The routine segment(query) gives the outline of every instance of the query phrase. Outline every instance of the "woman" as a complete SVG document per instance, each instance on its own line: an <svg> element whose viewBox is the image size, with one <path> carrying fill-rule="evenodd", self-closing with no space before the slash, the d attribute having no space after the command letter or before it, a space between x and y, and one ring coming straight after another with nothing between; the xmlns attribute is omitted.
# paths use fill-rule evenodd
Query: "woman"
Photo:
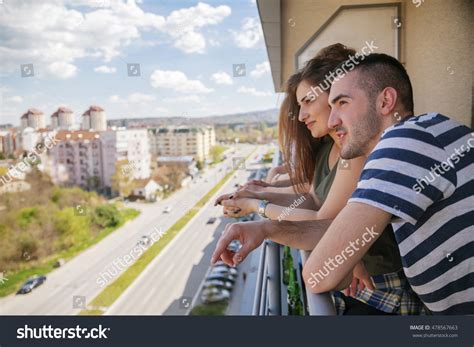
<svg viewBox="0 0 474 347"><path fill-rule="evenodd" d="M355 51L338 44L327 48L310 61L300 73L293 76L288 85L288 111L290 115L298 109L298 122L292 122L288 119L281 123L280 138L289 175L295 189L304 199L299 199L296 209L294 203L290 205L285 194L270 193L260 190L244 189L229 196L223 196L217 200L224 205L225 213L231 215L244 215L264 209L265 217L280 220L306 220L333 219L345 205L356 187L365 159L359 158L339 163L339 147L333 130L328 128L327 123L330 113L327 91L314 96L312 86L318 86L325 80L325 76L351 55L355 55ZM355 278L351 286L352 292L358 300L336 294L339 308L350 314L418 314L422 311L422 305L406 283L406 279L399 272L402 265L392 230L387 230L374 244L362 261L354 269L353 274ZM312 181L309 194L305 194L305 183ZM375 289L371 279L376 280L379 288ZM355 290L362 279L359 291ZM393 284L397 280L400 284Z"/></svg>

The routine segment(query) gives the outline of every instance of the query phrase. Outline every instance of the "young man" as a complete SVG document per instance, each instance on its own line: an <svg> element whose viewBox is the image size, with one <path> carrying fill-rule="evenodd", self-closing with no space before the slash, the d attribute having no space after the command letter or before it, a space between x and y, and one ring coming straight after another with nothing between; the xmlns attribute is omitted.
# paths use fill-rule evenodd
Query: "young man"
<svg viewBox="0 0 474 347"><path fill-rule="evenodd" d="M351 271L388 224L392 224L400 252L405 273L411 286L429 310L436 314L474 314L474 187L474 135L470 129L438 114L428 114L413 118L413 101L411 84L405 69L396 59L384 54L372 54L357 63L354 69L334 82L330 90L329 102L332 108L329 125L335 128L341 142L341 158L348 159L363 155L368 157L356 190L346 206L333 221L279 222L257 222L249 225L235 224L227 227L213 255L213 261L221 258L228 263L237 264L266 238L294 247L313 251L304 267L303 274L308 290L318 293L347 287L351 277ZM240 239L243 245L236 255L225 249L231 239Z"/></svg>

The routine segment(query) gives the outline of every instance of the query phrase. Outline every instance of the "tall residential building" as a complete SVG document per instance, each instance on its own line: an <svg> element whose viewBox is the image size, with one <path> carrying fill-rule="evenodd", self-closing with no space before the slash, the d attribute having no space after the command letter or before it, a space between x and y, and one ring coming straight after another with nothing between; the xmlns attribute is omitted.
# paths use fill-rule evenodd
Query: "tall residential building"
<svg viewBox="0 0 474 347"><path fill-rule="evenodd" d="M1 153L5 156L11 155L15 153L19 148L20 146L19 142L19 138L15 129L10 129L6 130L0 131L0 153Z"/></svg>
<svg viewBox="0 0 474 347"><path fill-rule="evenodd" d="M203 161L209 157L210 149L212 147L216 144L216 140L214 127L208 126L184 127L185 126L175 127L170 127L164 127L156 129L149 129L148 135L149 134L151 149L151 153L157 156L175 157L180 156L192 156L197 160Z"/></svg>
<svg viewBox="0 0 474 347"><path fill-rule="evenodd" d="M147 133L145 129L134 130L120 129L101 132L93 131L60 131L55 135L59 143L49 151L49 160L47 164L47 170L56 184L75 185L91 190L104 191L110 191L112 184L112 177L115 173L117 160L127 161L127 166L129 170L125 173L134 179L142 179L149 178L151 174L150 167L150 157Z"/></svg>
<svg viewBox="0 0 474 347"><path fill-rule="evenodd" d="M91 106L82 116L82 130L103 131L107 131L107 124L105 110L98 106Z"/></svg>
<svg viewBox="0 0 474 347"><path fill-rule="evenodd" d="M106 179L111 177L115 171L116 161L126 161L126 174L130 175L133 179L145 179L151 177L151 158L149 141L146 129L132 129L118 128L101 133L101 139L106 149L106 153L104 153L104 166L106 182L107 186L112 183Z"/></svg>
<svg viewBox="0 0 474 347"><path fill-rule="evenodd" d="M54 129L60 128L58 129L68 130L74 127L75 125L75 116L73 112L73 111L68 108L64 107L59 107L58 110L51 115L51 127Z"/></svg>
<svg viewBox="0 0 474 347"><path fill-rule="evenodd" d="M34 108L30 108L27 112L22 115L21 120L21 128L23 129L29 127L33 128L34 129L42 129L46 128L46 126L45 117L43 112L39 110Z"/></svg>

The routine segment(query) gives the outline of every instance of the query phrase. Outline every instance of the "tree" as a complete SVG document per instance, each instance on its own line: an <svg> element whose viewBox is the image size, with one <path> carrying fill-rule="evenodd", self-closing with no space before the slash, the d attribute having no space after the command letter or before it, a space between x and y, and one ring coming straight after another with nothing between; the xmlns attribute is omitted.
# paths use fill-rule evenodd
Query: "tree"
<svg viewBox="0 0 474 347"><path fill-rule="evenodd" d="M111 178L112 182L112 190L122 197L126 197L132 193L133 187L133 179L131 173L127 169L129 164L127 160L116 161L115 172Z"/></svg>
<svg viewBox="0 0 474 347"><path fill-rule="evenodd" d="M210 154L213 161L215 163L222 161L223 157L223 153L224 153L226 149L227 148L221 145L214 145L210 150Z"/></svg>

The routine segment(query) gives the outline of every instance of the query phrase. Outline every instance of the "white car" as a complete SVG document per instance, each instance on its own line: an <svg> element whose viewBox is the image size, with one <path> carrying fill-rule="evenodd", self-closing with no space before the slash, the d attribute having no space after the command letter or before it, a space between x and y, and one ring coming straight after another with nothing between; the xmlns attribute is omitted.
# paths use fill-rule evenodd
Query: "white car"
<svg viewBox="0 0 474 347"><path fill-rule="evenodd" d="M170 213L172 209L172 207L173 206L169 205L164 208L163 213Z"/></svg>

